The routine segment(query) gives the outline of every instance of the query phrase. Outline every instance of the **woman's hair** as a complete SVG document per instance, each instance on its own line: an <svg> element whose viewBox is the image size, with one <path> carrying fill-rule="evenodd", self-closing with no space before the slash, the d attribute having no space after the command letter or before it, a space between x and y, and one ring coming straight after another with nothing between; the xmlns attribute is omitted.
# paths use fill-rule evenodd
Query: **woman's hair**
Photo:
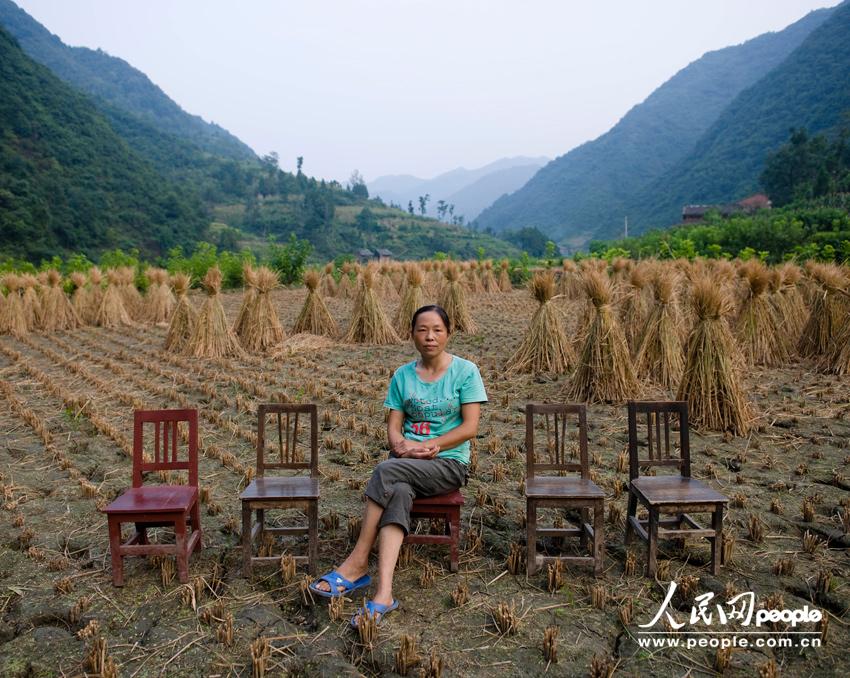
<svg viewBox="0 0 850 678"><path fill-rule="evenodd" d="M441 306L434 304L419 307L413 314L411 322L411 332L415 331L417 317L421 314L427 312L436 312L440 317L446 329L446 333L451 333L451 324L447 313Z"/></svg>

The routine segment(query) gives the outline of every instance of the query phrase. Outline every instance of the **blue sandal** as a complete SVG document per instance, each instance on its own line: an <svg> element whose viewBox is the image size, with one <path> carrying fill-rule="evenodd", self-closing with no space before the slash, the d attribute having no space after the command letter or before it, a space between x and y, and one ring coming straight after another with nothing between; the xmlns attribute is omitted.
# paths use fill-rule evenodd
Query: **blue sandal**
<svg viewBox="0 0 850 678"><path fill-rule="evenodd" d="M372 578L367 574L353 582L343 577L335 570L331 571L310 584L309 587L312 592L322 597L331 598L337 598L351 593L370 584ZM326 591L316 588L316 584L322 580L328 583L330 590ZM343 590L338 590L341 585Z"/></svg>
<svg viewBox="0 0 850 678"><path fill-rule="evenodd" d="M385 605L379 604L371 600L367 601L365 605L366 612L363 607L359 608L352 617L350 624L356 630L358 626L356 619L367 612L375 616L376 620L376 625L380 626L384 616L394 610L398 609L399 605L398 599L394 599L390 605Z"/></svg>

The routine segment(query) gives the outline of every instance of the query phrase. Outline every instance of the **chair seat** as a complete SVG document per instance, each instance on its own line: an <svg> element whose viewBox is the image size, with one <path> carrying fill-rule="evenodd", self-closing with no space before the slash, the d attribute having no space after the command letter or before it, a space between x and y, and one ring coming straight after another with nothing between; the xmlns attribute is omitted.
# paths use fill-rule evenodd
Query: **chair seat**
<svg viewBox="0 0 850 678"><path fill-rule="evenodd" d="M650 504L718 503L728 502L728 498L722 494L698 480L682 476L641 476L631 481L631 487Z"/></svg>
<svg viewBox="0 0 850 678"><path fill-rule="evenodd" d="M525 497L535 499L579 498L594 499L604 499L605 495L602 489L597 486L592 480L575 477L538 476L526 479Z"/></svg>
<svg viewBox="0 0 850 678"><path fill-rule="evenodd" d="M292 476L290 477L265 477L255 478L240 495L240 501L287 499L319 499L319 479L306 476Z"/></svg>
<svg viewBox="0 0 850 678"><path fill-rule="evenodd" d="M104 513L159 513L187 511L197 499L198 487L183 485L152 485L134 488L130 488L103 509Z"/></svg>
<svg viewBox="0 0 850 678"><path fill-rule="evenodd" d="M413 504L414 508L419 507L429 507L446 505L459 506L464 506L464 497L458 489L448 493L427 497L415 497Z"/></svg>

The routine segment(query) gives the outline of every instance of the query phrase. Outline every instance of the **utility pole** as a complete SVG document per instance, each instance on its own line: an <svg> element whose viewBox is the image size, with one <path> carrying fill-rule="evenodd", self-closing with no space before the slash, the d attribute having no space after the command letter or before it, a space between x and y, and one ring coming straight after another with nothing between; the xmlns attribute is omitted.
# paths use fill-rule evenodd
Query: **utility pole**
<svg viewBox="0 0 850 678"><path fill-rule="evenodd" d="M628 218L626 215L624 218L624 237L628 239Z"/></svg>

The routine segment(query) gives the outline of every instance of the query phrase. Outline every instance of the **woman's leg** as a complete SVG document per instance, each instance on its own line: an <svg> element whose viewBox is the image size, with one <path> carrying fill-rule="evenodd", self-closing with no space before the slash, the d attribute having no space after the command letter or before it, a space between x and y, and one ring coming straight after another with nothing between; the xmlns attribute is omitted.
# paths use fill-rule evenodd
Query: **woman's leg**
<svg viewBox="0 0 850 678"><path fill-rule="evenodd" d="M372 500L367 498L362 520L360 533L357 541L351 553L336 570L343 577L353 582L367 573L369 555L378 533L378 528L384 508ZM330 591L330 585L325 581L321 581L316 584L316 588L326 591Z"/></svg>

